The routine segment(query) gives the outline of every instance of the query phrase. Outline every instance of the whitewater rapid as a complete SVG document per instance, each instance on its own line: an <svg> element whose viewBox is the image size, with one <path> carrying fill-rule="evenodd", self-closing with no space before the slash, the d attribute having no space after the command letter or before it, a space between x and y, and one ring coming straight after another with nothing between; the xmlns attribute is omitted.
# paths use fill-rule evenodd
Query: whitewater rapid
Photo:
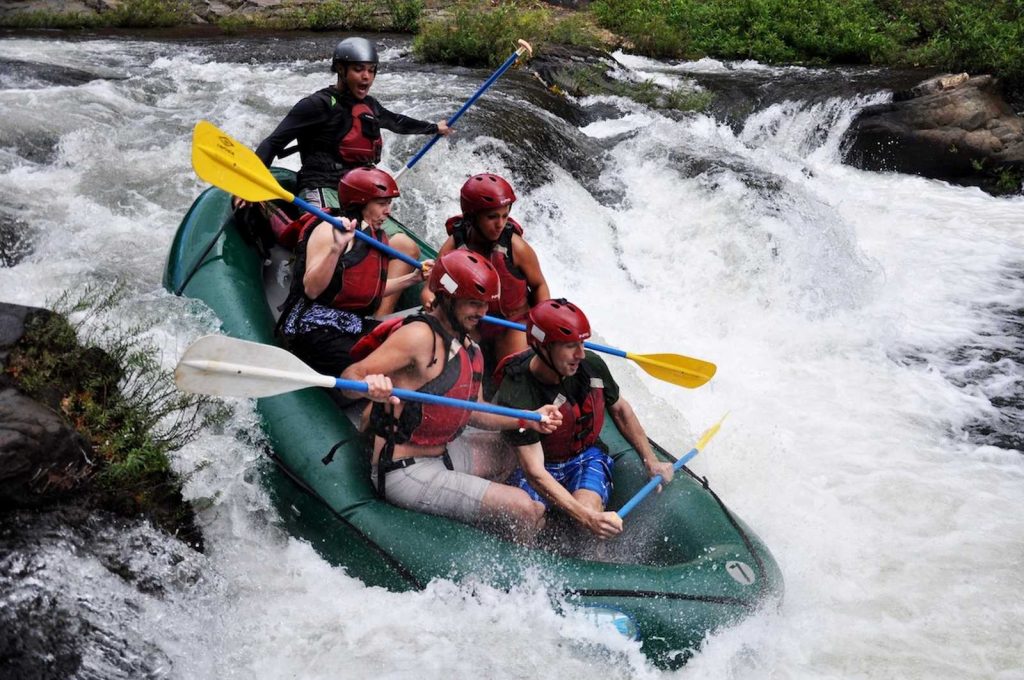
<svg viewBox="0 0 1024 680"><path fill-rule="evenodd" d="M567 296L585 309L600 341L635 352L676 352L714 361L719 372L709 385L691 392L653 380L627 363L611 366L652 437L679 453L726 412L726 424L696 465L727 504L759 534L780 563L788 587L783 605L714 635L684 669L667 673L650 667L634 643L595 627L571 609L558 615L535 579L511 594L434 582L425 592L397 594L365 586L284 533L259 478L264 459L251 403L230 401L236 417L174 455L207 539L206 555L188 554L169 567L166 545L138 558L165 584L162 598L138 592L56 540L42 574L87 599L97 626L126 643L112 646L166 678L574 677L598 673L607 678L1024 678L1019 650L1024 588L1024 458L1021 453L1021 311L1024 307L1024 202L914 177L857 171L840 163L840 139L857 109L885 94L776 103L755 111L739 127L703 114L671 116L619 98L592 98L578 104L616 113L576 128L519 95L514 74L490 93L474 124L472 109L455 139L436 146L403 180L395 215L439 244L445 218L458 212L457 190L467 175L487 170L507 176L520 192L513 211L538 253L553 294ZM0 40L0 217L32 246L27 259L0 270L0 299L42 306L67 288L125 280L131 293L120 312L126 322L145 325L169 368L192 339L216 330L216 319L197 302L175 297L160 288L164 259L179 220L205 186L189 169L191 127L205 118L254 147L299 97L329 83L326 61L308 60L318 38L211 41L74 40L9 37ZM393 110L430 121L451 115L487 73L417 65L398 42L388 47L373 93ZM525 148L488 134L486 113L503 107L602 150L596 177L576 178L557 148ZM696 71L771 70L756 64L665 64L619 54L633 76L683 84ZM96 677L130 677L99 643L84 655ZM383 167L399 168L423 140L387 138ZM142 527L133 548L168 541Z"/></svg>

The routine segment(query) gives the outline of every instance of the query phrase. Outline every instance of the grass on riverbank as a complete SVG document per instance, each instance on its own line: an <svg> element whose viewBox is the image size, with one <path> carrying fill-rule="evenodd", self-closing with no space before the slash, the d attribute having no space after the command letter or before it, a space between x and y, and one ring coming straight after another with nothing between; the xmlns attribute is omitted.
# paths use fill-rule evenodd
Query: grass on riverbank
<svg viewBox="0 0 1024 680"><path fill-rule="evenodd" d="M597 28L588 14L583 12L557 14L541 2L504 2L494 4L479 0L463 0L436 17L423 22L419 33L414 40L413 47L416 54L423 60L468 66L496 66L502 63L516 47L516 40L522 38L531 43L536 53L541 53L549 44L594 47L602 45Z"/></svg>
<svg viewBox="0 0 1024 680"><path fill-rule="evenodd" d="M191 20L191 3L187 0L124 0L120 5L108 11L93 13L38 11L14 13L4 18L4 25L13 28L49 28L70 29L115 27L120 28L146 28L178 26Z"/></svg>
<svg viewBox="0 0 1024 680"><path fill-rule="evenodd" d="M1024 86L1024 4L1016 0L847 0L839 4L814 0L595 0L590 9L600 24L634 44L636 51L656 57L689 58L708 56L729 59L753 59L767 63L856 63L882 65L916 65L974 72L992 72L1014 87Z"/></svg>
<svg viewBox="0 0 1024 680"><path fill-rule="evenodd" d="M417 32L425 0L385 0L381 2L366 0L322 0L322 1L276 7L266 12L233 13L216 20L216 25L226 32L242 32L248 30L327 30ZM159 28L185 25L192 22L194 3L190 0L125 0L113 9L93 13L46 11L36 11L13 13L4 17L2 26L21 29L44 28L71 29L122 28Z"/></svg>

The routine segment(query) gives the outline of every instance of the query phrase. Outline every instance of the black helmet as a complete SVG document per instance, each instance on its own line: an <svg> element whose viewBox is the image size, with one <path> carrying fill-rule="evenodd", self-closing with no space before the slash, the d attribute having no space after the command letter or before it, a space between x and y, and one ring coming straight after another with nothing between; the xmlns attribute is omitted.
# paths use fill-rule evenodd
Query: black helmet
<svg viewBox="0 0 1024 680"><path fill-rule="evenodd" d="M335 46L332 62L332 71L337 72L339 64L348 63L367 63L378 64L379 60L378 54L374 43L367 39L360 37L351 37L341 41Z"/></svg>

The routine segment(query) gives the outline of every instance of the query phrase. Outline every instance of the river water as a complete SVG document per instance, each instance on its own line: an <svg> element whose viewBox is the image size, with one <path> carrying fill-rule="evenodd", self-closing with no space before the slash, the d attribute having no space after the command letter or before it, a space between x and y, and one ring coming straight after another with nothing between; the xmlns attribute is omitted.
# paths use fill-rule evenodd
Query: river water
<svg viewBox="0 0 1024 680"><path fill-rule="evenodd" d="M403 178L396 216L438 244L465 176L487 170L509 177L520 193L513 212L538 252L553 293L570 297L587 311L599 341L635 352L676 352L714 361L719 373L709 385L691 392L655 381L627 363L611 365L652 436L680 452L726 411L730 418L695 466L773 551L787 579L784 605L712 636L685 668L668 673L650 667L636 646L568 611L557 615L540 583L507 594L437 582L413 595L368 588L284 533L258 476L263 461L251 403L231 402L236 417L175 454L206 538L206 554L196 554L144 525L83 531L40 525L32 544L3 556L2 604L29 613L23 636L38 623L58 631L41 642L38 677L73 677L238 678L657 677L702 678L1024 678L1019 649L1024 618L1024 527L1017 514L1023 505L1021 316L1024 299L1024 202L914 177L856 171L840 163L840 138L859 106L882 100L885 75L700 62L670 65L620 54L624 76L686 85L702 75L756 82L768 95L738 115L670 115L616 97L585 98L573 114L524 74L510 73L461 121L456 138L440 144ZM190 132L205 118L254 147L300 96L326 85L330 36L216 40L68 39L58 36L0 38L0 232L4 233L0 298L40 306L66 289L125 280L130 294L119 312L126 323L143 324L169 368L192 340L217 328L209 311L160 288L165 255L179 221L204 184L190 170ZM488 73L415 64L401 40L388 42L374 92L390 109L432 121L451 114ZM423 139L387 137L383 166L397 169Z"/></svg>

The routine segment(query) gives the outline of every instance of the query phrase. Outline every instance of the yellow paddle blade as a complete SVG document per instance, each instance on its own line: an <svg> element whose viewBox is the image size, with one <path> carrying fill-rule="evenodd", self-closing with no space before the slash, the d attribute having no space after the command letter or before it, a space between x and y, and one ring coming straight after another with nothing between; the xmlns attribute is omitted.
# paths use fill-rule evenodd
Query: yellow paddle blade
<svg viewBox="0 0 1024 680"><path fill-rule="evenodd" d="M714 364L702 360L671 353L640 355L626 352L626 358L635 362L649 374L659 379L688 388L696 388L708 382L714 375L717 369Z"/></svg>
<svg viewBox="0 0 1024 680"><path fill-rule="evenodd" d="M284 189L277 181L255 153L207 121L201 121L194 127L192 150L192 165L199 178L231 194L251 202L259 202L279 197L291 203L295 196Z"/></svg>
<svg viewBox="0 0 1024 680"><path fill-rule="evenodd" d="M697 451L702 451L706 445L718 432L728 414L727 412L719 421L705 432L694 447Z"/></svg>

